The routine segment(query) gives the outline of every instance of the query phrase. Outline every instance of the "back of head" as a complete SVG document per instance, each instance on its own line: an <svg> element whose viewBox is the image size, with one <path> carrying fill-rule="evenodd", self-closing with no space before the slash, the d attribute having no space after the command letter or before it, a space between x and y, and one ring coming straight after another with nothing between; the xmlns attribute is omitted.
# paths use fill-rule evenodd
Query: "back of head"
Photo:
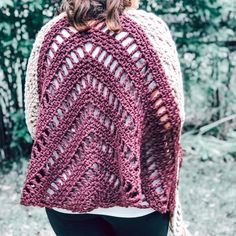
<svg viewBox="0 0 236 236"><path fill-rule="evenodd" d="M83 31L87 30L90 26L88 22L95 20L101 21L105 20L107 25L109 29L115 32L120 32L122 29L120 23L119 15L122 13L125 8L131 6L132 0L63 0L59 10L59 14L60 13L65 11L70 22L78 31Z"/></svg>

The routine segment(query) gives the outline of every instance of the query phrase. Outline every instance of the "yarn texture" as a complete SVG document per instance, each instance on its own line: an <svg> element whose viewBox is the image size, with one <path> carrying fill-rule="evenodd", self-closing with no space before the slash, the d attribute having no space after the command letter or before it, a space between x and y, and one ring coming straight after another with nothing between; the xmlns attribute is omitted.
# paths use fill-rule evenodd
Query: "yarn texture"
<svg viewBox="0 0 236 236"><path fill-rule="evenodd" d="M110 32L103 21L85 32L78 32L70 25L65 13L56 16L43 26L37 35L27 66L25 89L25 106L26 124L34 141L24 183L21 194L20 204L27 206L56 207L76 212L89 212L99 207L107 208L112 206L151 208L162 213L170 211L171 215L170 228L174 236L189 235L183 220L178 192L179 174L183 159L184 151L181 145L181 133L185 117L183 85L181 70L176 47L166 23L159 17L152 13L136 9L131 9L124 12L120 17L123 30L119 33Z"/></svg>

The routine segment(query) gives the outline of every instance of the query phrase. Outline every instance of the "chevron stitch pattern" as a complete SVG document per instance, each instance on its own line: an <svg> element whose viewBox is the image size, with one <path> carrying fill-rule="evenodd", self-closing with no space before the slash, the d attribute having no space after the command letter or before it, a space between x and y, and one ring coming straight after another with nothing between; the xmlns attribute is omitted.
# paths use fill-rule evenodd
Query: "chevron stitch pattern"
<svg viewBox="0 0 236 236"><path fill-rule="evenodd" d="M53 23L48 23L44 38L40 38L39 33L37 41L40 46L34 45L34 50L38 50L36 73L39 99L39 113L35 130L31 132L34 138L31 156L21 196L21 204L64 208L72 211L87 212L99 207L124 206L122 207L135 206L141 208L152 208L163 213L169 211L176 214L176 200L179 175L179 166L182 162L183 150L180 143L180 138L183 121L181 114L177 91L172 86L162 62L158 54L141 26L133 19L125 14L121 15L122 33L112 33L102 21L87 32L79 33L70 25L65 15L61 14ZM28 64L28 75L31 68ZM180 208L177 214L182 214ZM35 56L32 52L31 59Z"/></svg>

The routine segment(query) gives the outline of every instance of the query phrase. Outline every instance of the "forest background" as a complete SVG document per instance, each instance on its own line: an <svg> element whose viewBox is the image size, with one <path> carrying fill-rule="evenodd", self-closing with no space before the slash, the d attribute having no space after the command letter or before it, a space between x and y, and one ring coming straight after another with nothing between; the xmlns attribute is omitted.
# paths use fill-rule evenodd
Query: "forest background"
<svg viewBox="0 0 236 236"><path fill-rule="evenodd" d="M236 0L173 0L165 1L145 0L140 3L140 8L153 12L164 19L168 25L176 43L184 80L185 108L186 118L183 130L182 142L187 154L183 162L180 191L184 217L193 235L231 236L236 235L236 132ZM0 235L6 236L17 235L53 235L42 209L26 209L18 205L20 190L29 158L32 145L32 140L26 126L24 112L24 86L27 61L37 32L55 13L59 2L55 0L0 0L0 178L0 201L2 208L0 214Z"/></svg>

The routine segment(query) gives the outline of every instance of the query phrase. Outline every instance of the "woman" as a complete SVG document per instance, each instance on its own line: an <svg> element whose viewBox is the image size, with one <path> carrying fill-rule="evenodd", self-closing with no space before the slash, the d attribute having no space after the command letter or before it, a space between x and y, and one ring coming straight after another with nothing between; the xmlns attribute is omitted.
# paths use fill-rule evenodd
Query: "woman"
<svg viewBox="0 0 236 236"><path fill-rule="evenodd" d="M184 121L184 99L181 70L175 45L167 25L162 19L154 14L138 9L139 1L109 0L65 0L60 7L59 14L42 27L37 36L28 62L25 89L25 104L26 124L34 141L20 203L26 205L45 207L50 224L57 235L126 235L135 231L135 235L166 236L169 228L175 236L189 235L182 219L180 202L178 196L179 170L182 164L183 150L179 141Z"/></svg>

